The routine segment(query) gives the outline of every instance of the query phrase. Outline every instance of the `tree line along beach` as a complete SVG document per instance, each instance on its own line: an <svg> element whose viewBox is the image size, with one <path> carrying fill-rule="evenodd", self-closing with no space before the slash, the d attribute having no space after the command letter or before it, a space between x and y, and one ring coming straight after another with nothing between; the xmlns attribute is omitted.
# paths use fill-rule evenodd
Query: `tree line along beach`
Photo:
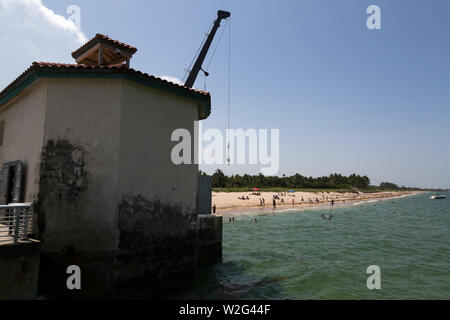
<svg viewBox="0 0 450 320"><path fill-rule="evenodd" d="M258 211L263 211L270 209L286 210L296 208L311 208L327 206L338 206L356 202L373 201L410 195L426 192L427 190L414 187L399 186L391 182L381 182L379 186L372 185L369 177L365 175L362 176L354 173L347 176L336 173L327 176L313 177L307 177L300 174L276 176L252 175L247 174L227 176L218 168L211 176L213 190L212 195L212 201L213 213L220 214L245 214L245 210ZM203 172L199 171L199 175L207 175Z"/></svg>

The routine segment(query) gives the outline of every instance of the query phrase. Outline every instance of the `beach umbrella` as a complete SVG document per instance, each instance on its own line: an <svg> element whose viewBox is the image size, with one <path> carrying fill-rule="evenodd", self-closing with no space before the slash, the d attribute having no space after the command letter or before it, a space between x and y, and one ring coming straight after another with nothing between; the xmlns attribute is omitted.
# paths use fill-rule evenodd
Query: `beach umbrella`
<svg viewBox="0 0 450 320"><path fill-rule="evenodd" d="M294 193L294 190L290 190L287 192L291 193Z"/></svg>
<svg viewBox="0 0 450 320"><path fill-rule="evenodd" d="M253 188L253 191L259 191L259 188Z"/></svg>

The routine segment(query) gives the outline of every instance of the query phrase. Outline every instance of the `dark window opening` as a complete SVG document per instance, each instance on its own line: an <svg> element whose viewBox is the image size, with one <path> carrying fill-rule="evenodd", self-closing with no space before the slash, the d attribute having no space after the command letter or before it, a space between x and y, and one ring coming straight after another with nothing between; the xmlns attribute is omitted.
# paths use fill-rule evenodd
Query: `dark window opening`
<svg viewBox="0 0 450 320"><path fill-rule="evenodd" d="M16 161L3 164L1 176L1 195L0 200L1 204L20 203L23 199L23 164L19 161Z"/></svg>
<svg viewBox="0 0 450 320"><path fill-rule="evenodd" d="M16 180L16 171L17 171L15 166L10 166L10 167L6 169L9 170L8 177L7 185L6 200L7 198L6 203L12 203L14 198L14 187Z"/></svg>
<svg viewBox="0 0 450 320"><path fill-rule="evenodd" d="M4 123L5 125L4 121L0 121L0 146L4 145L3 144L4 130Z"/></svg>

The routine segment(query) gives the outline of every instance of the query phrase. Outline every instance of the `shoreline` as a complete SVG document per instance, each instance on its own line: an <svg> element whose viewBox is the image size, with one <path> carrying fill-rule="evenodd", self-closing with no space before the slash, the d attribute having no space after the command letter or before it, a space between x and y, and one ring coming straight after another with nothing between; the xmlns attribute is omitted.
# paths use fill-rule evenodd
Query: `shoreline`
<svg viewBox="0 0 450 320"><path fill-rule="evenodd" d="M212 202L217 206L216 215L229 216L258 215L267 215L273 213L314 209L329 209L335 207L341 207L349 205L361 204L384 200L392 199L426 193L425 191L399 191L397 192L387 192L338 194L334 192L323 192L315 193L301 192L295 193L295 197L287 195L285 196L279 196L280 200L276 200L276 208L272 208L272 199L276 192L261 192L261 196L256 196L249 193L229 192L231 193L219 192L213 192ZM266 200L265 206L258 205L257 201L264 196ZM248 196L250 200L241 200L237 198L243 195ZM308 202L312 195L318 201ZM334 200L334 206L331 206L331 200ZM296 200L303 198L303 202ZM267 200L269 195L270 195L270 201ZM294 198L294 205L291 203ZM283 197L284 202L280 202Z"/></svg>

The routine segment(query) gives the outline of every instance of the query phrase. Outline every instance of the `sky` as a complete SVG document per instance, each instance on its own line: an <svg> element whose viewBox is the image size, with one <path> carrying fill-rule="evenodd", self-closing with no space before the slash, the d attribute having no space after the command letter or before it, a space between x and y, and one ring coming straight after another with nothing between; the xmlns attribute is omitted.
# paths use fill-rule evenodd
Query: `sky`
<svg viewBox="0 0 450 320"><path fill-rule="evenodd" d="M6 44L0 52L0 87L4 87L26 69L34 61L73 62L70 53L99 32L139 48L131 62L133 68L158 76L182 79L200 44L209 29L218 9L231 11L231 34L226 29L210 67L205 87L212 95L212 114L203 123L204 130L211 128L226 129L228 116L228 52L231 39L231 128L280 129L280 175L299 173L306 176L321 176L333 173L368 175L374 185L387 181L408 186L450 188L450 21L450 0L371 0L233 1L195 0L187 1L27 0L0 0L0 42ZM220 167L226 174L258 174L260 167L256 165L210 166L201 165L200 169L209 173ZM381 30L369 30L366 25L368 5L378 5L381 10ZM68 18L67 7L77 5L81 9L80 30ZM194 87L204 89L204 77L200 75ZM220 28L206 61L208 62L220 34Z"/></svg>

